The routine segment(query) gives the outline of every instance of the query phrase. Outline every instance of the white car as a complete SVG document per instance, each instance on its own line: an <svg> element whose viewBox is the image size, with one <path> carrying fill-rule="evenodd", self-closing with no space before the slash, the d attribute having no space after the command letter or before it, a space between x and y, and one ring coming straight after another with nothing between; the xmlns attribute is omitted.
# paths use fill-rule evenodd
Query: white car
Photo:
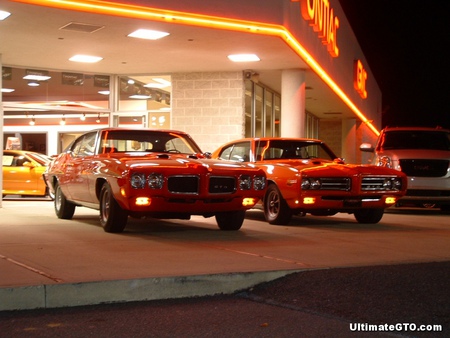
<svg viewBox="0 0 450 338"><path fill-rule="evenodd" d="M450 211L450 130L439 128L411 127L390 127L382 130L376 146L366 143L361 145L360 150L374 153L373 165L389 167L404 172L408 177L407 194L399 200L398 205L433 206L440 207L442 211Z"/></svg>

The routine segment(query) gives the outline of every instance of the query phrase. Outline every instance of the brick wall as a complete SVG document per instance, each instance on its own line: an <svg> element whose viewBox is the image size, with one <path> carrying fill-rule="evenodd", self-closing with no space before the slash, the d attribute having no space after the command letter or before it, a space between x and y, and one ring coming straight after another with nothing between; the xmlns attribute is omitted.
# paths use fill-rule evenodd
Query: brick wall
<svg viewBox="0 0 450 338"><path fill-rule="evenodd" d="M191 73L180 73L172 74L172 103L171 128L189 133L203 150L212 152L222 144L241 137L245 134L244 101L245 90L244 85L243 72L233 72Z"/></svg>
<svg viewBox="0 0 450 338"><path fill-rule="evenodd" d="M333 151L338 157L342 157L342 124L341 120L319 120L319 139L325 142Z"/></svg>

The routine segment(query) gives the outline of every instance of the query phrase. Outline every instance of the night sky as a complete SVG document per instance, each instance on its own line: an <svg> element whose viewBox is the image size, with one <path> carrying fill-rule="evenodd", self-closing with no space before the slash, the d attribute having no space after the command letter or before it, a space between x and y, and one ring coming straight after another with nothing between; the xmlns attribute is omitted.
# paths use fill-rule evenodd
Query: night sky
<svg viewBox="0 0 450 338"><path fill-rule="evenodd" d="M364 53L383 95L383 127L387 125L396 126L440 126L450 129L450 46L450 0L339 0L342 7Z"/></svg>

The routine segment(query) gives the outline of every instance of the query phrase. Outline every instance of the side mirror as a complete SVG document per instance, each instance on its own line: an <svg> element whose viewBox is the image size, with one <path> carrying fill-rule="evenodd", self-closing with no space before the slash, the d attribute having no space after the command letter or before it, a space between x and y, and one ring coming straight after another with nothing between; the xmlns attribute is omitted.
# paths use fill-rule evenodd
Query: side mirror
<svg viewBox="0 0 450 338"><path fill-rule="evenodd" d="M208 159L211 159L212 153L208 152L204 152L206 153L203 153L203 156Z"/></svg>
<svg viewBox="0 0 450 338"><path fill-rule="evenodd" d="M360 145L360 151L367 152L374 152L374 146L373 148L372 144L368 143L364 143Z"/></svg>
<svg viewBox="0 0 450 338"><path fill-rule="evenodd" d="M335 163L340 164L345 164L345 162L343 158L336 158L332 161Z"/></svg>

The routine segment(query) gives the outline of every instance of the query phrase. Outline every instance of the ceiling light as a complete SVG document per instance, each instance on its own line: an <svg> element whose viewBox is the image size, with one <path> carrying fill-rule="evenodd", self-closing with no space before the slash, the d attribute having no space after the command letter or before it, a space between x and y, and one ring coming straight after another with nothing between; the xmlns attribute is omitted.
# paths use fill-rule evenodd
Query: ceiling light
<svg viewBox="0 0 450 338"><path fill-rule="evenodd" d="M9 93L15 91L15 89L6 88L2 88L1 91L3 93Z"/></svg>
<svg viewBox="0 0 450 338"><path fill-rule="evenodd" d="M86 120L86 116L84 113L80 118L81 121L85 121Z"/></svg>
<svg viewBox="0 0 450 338"><path fill-rule="evenodd" d="M60 122L60 126L61 124L62 126L66 124L65 117L63 116Z"/></svg>
<svg viewBox="0 0 450 338"><path fill-rule="evenodd" d="M109 95L110 93L110 91L108 90L104 90L106 91L98 91L99 94L104 95Z"/></svg>
<svg viewBox="0 0 450 338"><path fill-rule="evenodd" d="M35 124L35 119L33 116L29 123L29 125L34 126Z"/></svg>
<svg viewBox="0 0 450 338"><path fill-rule="evenodd" d="M39 86L40 85L39 82L35 81L30 81L29 83L28 81L28 86L35 87Z"/></svg>
<svg viewBox="0 0 450 338"><path fill-rule="evenodd" d="M228 57L231 61L236 62L251 62L260 61L260 58L255 54L235 54L233 55L228 55Z"/></svg>
<svg viewBox="0 0 450 338"><path fill-rule="evenodd" d="M50 79L51 77L52 76L43 75L33 74L29 74L25 76L22 78L26 80L41 81L45 81Z"/></svg>
<svg viewBox="0 0 450 338"><path fill-rule="evenodd" d="M149 99L152 97L148 95L143 95L135 94L137 95L133 95L129 96L129 98L134 99Z"/></svg>
<svg viewBox="0 0 450 338"><path fill-rule="evenodd" d="M93 63L98 62L102 60L103 59L102 57L85 55L74 55L68 60L76 62Z"/></svg>
<svg viewBox="0 0 450 338"><path fill-rule="evenodd" d="M139 29L129 34L128 37L131 37L143 39L156 40L164 37L170 35L169 33L165 32L152 30L144 29Z"/></svg>
<svg viewBox="0 0 450 338"><path fill-rule="evenodd" d="M4 20L5 19L9 16L10 16L11 13L4 11L0 10L0 21Z"/></svg>
<svg viewBox="0 0 450 338"><path fill-rule="evenodd" d="M165 88L171 86L171 82L162 78L152 78L153 82L154 81L158 83L149 83L145 85L144 86L144 87L153 88Z"/></svg>

